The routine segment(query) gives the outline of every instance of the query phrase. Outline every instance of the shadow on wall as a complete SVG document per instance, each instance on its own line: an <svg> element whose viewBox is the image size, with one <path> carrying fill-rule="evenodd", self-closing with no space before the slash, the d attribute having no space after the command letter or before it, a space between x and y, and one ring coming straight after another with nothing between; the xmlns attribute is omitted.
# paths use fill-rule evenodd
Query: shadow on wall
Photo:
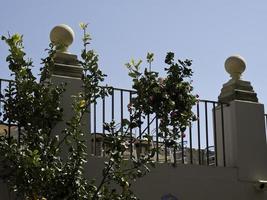
<svg viewBox="0 0 267 200"><path fill-rule="evenodd" d="M161 198L161 200L177 200L179 199L171 194L165 194L167 195L163 195Z"/></svg>

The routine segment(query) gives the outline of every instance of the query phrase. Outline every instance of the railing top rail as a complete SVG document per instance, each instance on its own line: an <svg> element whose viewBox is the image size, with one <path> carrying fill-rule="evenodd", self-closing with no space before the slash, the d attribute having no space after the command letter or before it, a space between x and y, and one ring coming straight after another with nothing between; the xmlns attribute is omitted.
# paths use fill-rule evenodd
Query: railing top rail
<svg viewBox="0 0 267 200"><path fill-rule="evenodd" d="M115 90L129 92L134 93L132 94L136 93L136 91L131 89L120 88L109 86L99 86L102 88L110 89Z"/></svg>
<svg viewBox="0 0 267 200"><path fill-rule="evenodd" d="M111 90L118 91L129 92L133 94L137 93L136 92L136 90L130 89L121 88L109 86L99 86L102 88L113 89ZM228 103L225 103L217 101L204 99L198 99L199 102L204 102L205 104L205 102L209 103L220 104L228 105ZM0 78L0 81L11 82L15 81L13 80ZM267 116L267 114L264 115Z"/></svg>
<svg viewBox="0 0 267 200"><path fill-rule="evenodd" d="M206 103L205 102L209 103L213 103L221 105L229 105L229 103L226 103L218 101L210 100L202 99L198 99L199 103L200 102Z"/></svg>
<svg viewBox="0 0 267 200"><path fill-rule="evenodd" d="M100 86L101 88L105 88L119 91L132 92L130 93L135 94L136 92L136 90L130 89L120 88L109 86ZM203 102L206 103L204 102L210 103L221 104L228 105L228 103L225 103L217 101L204 99L198 99L199 102Z"/></svg>
<svg viewBox="0 0 267 200"><path fill-rule="evenodd" d="M0 78L0 81L11 82L13 82L13 80Z"/></svg>

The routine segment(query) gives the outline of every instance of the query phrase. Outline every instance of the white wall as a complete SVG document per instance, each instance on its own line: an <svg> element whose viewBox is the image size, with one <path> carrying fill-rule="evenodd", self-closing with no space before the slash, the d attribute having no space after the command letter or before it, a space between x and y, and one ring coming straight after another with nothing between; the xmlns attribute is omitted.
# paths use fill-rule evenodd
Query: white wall
<svg viewBox="0 0 267 200"><path fill-rule="evenodd" d="M267 200L267 192L257 191L254 186L254 183L241 181L238 180L238 169L230 167L213 167L193 165L178 165L177 167L173 167L169 164L157 164L156 168L152 169L149 174L133 183L133 188L138 197L142 200L160 200L164 194L171 194L177 197L178 200ZM96 178L101 176L101 170L103 166L103 158L90 158L87 168L87 176Z"/></svg>
<svg viewBox="0 0 267 200"><path fill-rule="evenodd" d="M157 164L156 168L152 169L150 173L146 176L137 180L133 185L133 189L137 195L142 200L160 200L164 194L172 194L179 200L267 200L267 192L257 191L254 186L254 183L241 181L237 178L238 168L220 167L213 167L193 165L178 165L177 167L173 167L169 164ZM87 171L86 173L89 178L93 178L100 179L103 166L104 158L99 158L91 157L86 167ZM4 184L0 185L1 200L11 200L8 195L7 188Z"/></svg>

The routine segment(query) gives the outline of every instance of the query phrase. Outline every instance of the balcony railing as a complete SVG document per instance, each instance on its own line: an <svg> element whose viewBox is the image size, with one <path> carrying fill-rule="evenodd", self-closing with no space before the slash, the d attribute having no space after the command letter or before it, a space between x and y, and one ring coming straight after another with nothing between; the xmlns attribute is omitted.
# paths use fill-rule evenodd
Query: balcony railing
<svg viewBox="0 0 267 200"><path fill-rule="evenodd" d="M193 110L197 117L196 121L191 123L183 135L177 141L178 145L178 149L171 148L166 145L163 138L159 136L159 119L154 115L147 115L143 121L143 124L136 128L129 130L129 143L130 143L126 157L138 156L146 151L146 148L157 147L158 151L153 159L158 162L174 162L184 164L188 164L211 165L218 166L218 158L223 161L223 166L226 166L224 135L224 107L220 102L205 100L199 100ZM107 123L113 121L117 122L117 129L123 131L122 122L124 118L130 120L130 111L128 111L127 106L135 95L136 91L117 88L111 88L111 95L100 99L90 107L90 133L93 134L92 141L92 151L95 156L104 156L107 141L105 141L105 135L109 133L103 129L103 123ZM221 106L220 121L218 120L214 111L217 106ZM217 141L217 128L216 128L219 124L223 140ZM147 144L144 135L148 135L152 136L153 140L152 144ZM218 155L217 149L219 141L223 144L219 144L222 148L222 155Z"/></svg>
<svg viewBox="0 0 267 200"><path fill-rule="evenodd" d="M19 137L20 133L20 128L16 125L18 124L12 123L8 120L7 121L3 121L3 115L2 115L4 103L3 101L5 92L5 89L9 88L11 85L11 80L4 79L0 79L0 135L7 135L9 138L13 132L14 136L16 133L16 137L20 138Z"/></svg>
<svg viewBox="0 0 267 200"><path fill-rule="evenodd" d="M145 117L143 124L136 128L129 130L129 138L130 144L128 150L125 155L126 158L138 157L147 151L148 148L155 147L158 149L153 159L158 162L173 162L183 164L193 164L218 166L218 160L224 160L222 166L226 166L224 135L224 107L220 102L205 100L199 100L197 104L193 107L193 111L197 116L197 120L191 123L183 135L177 141L178 145L178 149L174 149L165 144L164 138L160 137L159 128L159 119L154 115L149 115ZM89 131L92 135L91 147L93 154L97 156L105 156L105 149L109 147L105 135L109 133L103 129L103 123L108 123L114 120L117 124L117 128L123 131L122 122L125 118L130 120L130 112L127 107L131 100L135 95L136 91L117 88L111 88L111 95L98 99L97 103L91 104L90 109ZM6 134L9 136L16 133L19 139L20 130L16 124L12 124L9 122L3 122L1 115L0 120L0 134ZM0 112L2 112L3 106L3 99L4 89L10 87L10 80L0 79ZM149 145L144 137L145 134L152 136L153 140ZM221 107L220 112L220 120L218 120L218 115L214 112L217 106ZM217 129L220 125L220 140L217 139ZM223 147L218 154L218 146Z"/></svg>

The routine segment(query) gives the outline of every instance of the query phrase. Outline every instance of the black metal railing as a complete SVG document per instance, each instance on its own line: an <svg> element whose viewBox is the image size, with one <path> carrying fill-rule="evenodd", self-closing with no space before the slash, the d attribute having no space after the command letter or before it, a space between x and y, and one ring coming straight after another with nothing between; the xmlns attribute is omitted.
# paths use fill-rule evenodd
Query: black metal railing
<svg viewBox="0 0 267 200"><path fill-rule="evenodd" d="M126 157L138 156L148 148L152 146L157 147L158 151L155 156L155 161L160 162L174 162L184 164L215 165L216 166L221 165L226 167L224 116L224 110L225 104L214 101L204 100L199 100L193 108L194 113L197 115L197 120L191 123L184 134L178 139L178 149L169 148L164 141L164 136L159 136L159 119L154 115L148 115L142 120L143 124L136 128L129 130L129 151ZM130 120L131 111L128 111L127 105L130 103L136 92L132 90L116 88L111 88L111 95L100 99L90 107L91 112L90 119L90 133L93 135L92 140L92 153L97 156L104 156L105 148L105 135L108 134L103 127L103 123L107 123L113 120L117 123L117 128L122 130L121 124L124 118ZM152 136L153 140L152 144L147 144L143 134ZM220 137L218 137L218 130L220 130ZM216 111L218 107L222 108ZM221 151L217 151L219 147Z"/></svg>
<svg viewBox="0 0 267 200"><path fill-rule="evenodd" d="M129 158L139 156L152 146L158 149L154 157L155 161L160 162L174 162L184 164L215 165L226 166L225 141L224 112L225 105L215 101L203 100L199 100L193 108L193 112L197 115L197 120L189 125L186 131L178 141L178 148L174 149L165 144L164 137L160 136L159 126L160 120L154 115L149 115L145 117L143 124L136 128L129 130L129 149L125 156ZM113 120L118 124L117 128L123 131L122 122L125 118L130 120L131 110L129 111L127 107L131 100L136 95L136 91L117 88L111 88L111 95L98 99L98 101L90 106L89 132L92 136L91 146L93 155L104 156L105 148L108 147L108 142L105 141L104 135L109 133L103 129L103 123L108 123ZM12 134L19 134L19 129L17 125L9 122L3 122L2 116L0 116L0 134L8 134L9 137ZM3 101L4 89L10 87L11 80L0 79L0 112L2 112L3 106ZM143 135L151 135L154 141L148 144Z"/></svg>
<svg viewBox="0 0 267 200"><path fill-rule="evenodd" d="M0 135L6 135L9 137L12 135L19 138L20 129L18 128L17 124L13 123L12 123L8 120L3 121L3 114L2 116L3 111L4 101L5 89L7 89L11 87L11 85L12 81L10 80L4 79L0 79Z"/></svg>

